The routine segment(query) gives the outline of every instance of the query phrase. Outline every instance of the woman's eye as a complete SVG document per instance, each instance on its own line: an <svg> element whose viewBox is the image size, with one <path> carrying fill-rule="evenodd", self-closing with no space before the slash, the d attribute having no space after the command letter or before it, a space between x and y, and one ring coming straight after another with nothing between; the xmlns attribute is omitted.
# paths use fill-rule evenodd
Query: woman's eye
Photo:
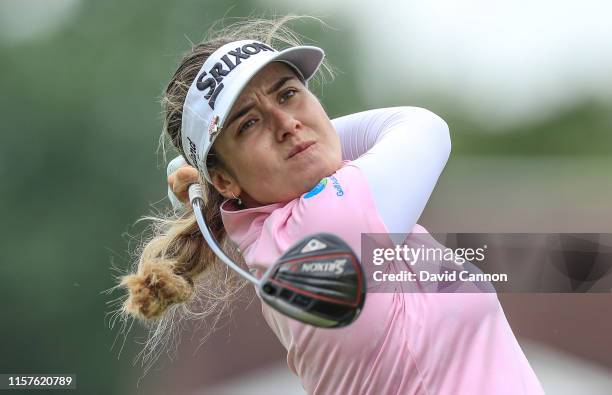
<svg viewBox="0 0 612 395"><path fill-rule="evenodd" d="M296 94L296 90L292 89L285 92L281 95L281 99L280 102L282 103L292 97Z"/></svg>
<svg viewBox="0 0 612 395"><path fill-rule="evenodd" d="M247 129L255 123L257 121L254 119L250 119L244 123L239 129L239 133L241 133Z"/></svg>

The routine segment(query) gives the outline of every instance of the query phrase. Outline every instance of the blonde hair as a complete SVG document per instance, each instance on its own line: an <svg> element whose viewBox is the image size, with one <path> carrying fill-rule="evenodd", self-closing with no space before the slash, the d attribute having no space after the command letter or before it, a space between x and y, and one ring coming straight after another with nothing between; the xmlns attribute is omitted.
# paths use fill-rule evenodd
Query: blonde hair
<svg viewBox="0 0 612 395"><path fill-rule="evenodd" d="M128 295L111 302L118 304L110 323L111 329L120 318L124 340L133 322L128 324L131 318L139 319L149 326L149 336L140 354L146 373L165 349L178 346L177 331L183 320L196 320L209 327L208 335L212 332L246 283L218 259L203 239L192 211L188 209L177 214L172 211L142 218L150 222L150 236L140 243L136 252L137 258L131 273L118 276L118 284L109 291L119 287L128 289ZM279 18L255 18L239 19L225 28L222 20L212 26L202 43L193 46L183 57L164 91L161 101L163 109L164 122L160 145L165 158L165 140L169 139L173 146L185 157L181 144L181 121L183 104L189 87L205 61L216 49L229 42L247 39L259 40L277 49L292 46L301 45L302 37L284 25L293 20L313 19L325 25L321 20L314 17L289 15ZM220 216L220 206L224 199L213 186L200 179L200 183L204 189L206 201L202 210L206 221L216 239L227 254L237 262L244 264L243 258L233 244L229 241ZM207 165L210 170L224 167L215 154L208 156ZM333 79L333 73L328 64L324 62L322 70Z"/></svg>

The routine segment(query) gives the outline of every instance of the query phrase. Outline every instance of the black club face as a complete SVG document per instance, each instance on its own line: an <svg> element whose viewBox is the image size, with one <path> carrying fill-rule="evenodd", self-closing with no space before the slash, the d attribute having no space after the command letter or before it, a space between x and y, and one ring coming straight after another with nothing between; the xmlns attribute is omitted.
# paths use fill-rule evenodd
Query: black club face
<svg viewBox="0 0 612 395"><path fill-rule="evenodd" d="M365 300L365 280L360 262L350 247L339 238L331 234L319 233L303 239L287 250L262 278L260 294L264 301L282 313L305 323L320 327L330 328L348 326L358 317Z"/></svg>

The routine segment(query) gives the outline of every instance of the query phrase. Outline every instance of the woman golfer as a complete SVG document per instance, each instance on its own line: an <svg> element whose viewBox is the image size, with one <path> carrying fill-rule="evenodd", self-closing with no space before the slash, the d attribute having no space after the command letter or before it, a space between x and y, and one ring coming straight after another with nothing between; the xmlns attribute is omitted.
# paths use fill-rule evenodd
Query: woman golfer
<svg viewBox="0 0 612 395"><path fill-rule="evenodd" d="M422 230L416 223L451 152L447 123L430 111L414 107L398 107L368 111L330 120L321 104L306 86L323 61L323 50L289 41L290 47L278 52L273 46L275 36L283 32L282 22L255 22L229 27L207 42L194 46L181 62L164 92L165 130L190 167L183 167L169 177L169 185L181 201L186 201L187 185L199 181L205 190L204 218L229 255L242 255L249 270L258 277L292 244L312 233L327 232L338 235L359 254L361 233L408 233ZM298 375L308 394L537 394L544 393L511 330L495 294L369 293L361 315L352 325L341 329L321 329L295 321L262 304L264 319L286 349L289 369ZM178 218L161 220L155 236L143 249L137 272L122 278L130 293L124 311L144 319L165 319L196 298L222 303L237 285L226 283L226 269L215 257L200 235L192 212L187 210Z"/></svg>

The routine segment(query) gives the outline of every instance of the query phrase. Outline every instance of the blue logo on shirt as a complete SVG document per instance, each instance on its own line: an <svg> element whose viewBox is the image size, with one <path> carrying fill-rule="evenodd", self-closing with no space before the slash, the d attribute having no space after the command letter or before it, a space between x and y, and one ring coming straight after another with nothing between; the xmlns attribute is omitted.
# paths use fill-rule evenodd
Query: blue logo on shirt
<svg viewBox="0 0 612 395"><path fill-rule="evenodd" d="M320 193L326 186L328 182L328 179L330 179L334 188L336 189L336 195L340 197L344 195L344 192L338 180L333 176L328 177L324 178L313 188L310 191L303 195L304 199L310 198Z"/></svg>
<svg viewBox="0 0 612 395"><path fill-rule="evenodd" d="M304 193L304 198L306 199L314 196L321 192L325 187L328 181L327 178L323 178L315 187L305 194Z"/></svg>

